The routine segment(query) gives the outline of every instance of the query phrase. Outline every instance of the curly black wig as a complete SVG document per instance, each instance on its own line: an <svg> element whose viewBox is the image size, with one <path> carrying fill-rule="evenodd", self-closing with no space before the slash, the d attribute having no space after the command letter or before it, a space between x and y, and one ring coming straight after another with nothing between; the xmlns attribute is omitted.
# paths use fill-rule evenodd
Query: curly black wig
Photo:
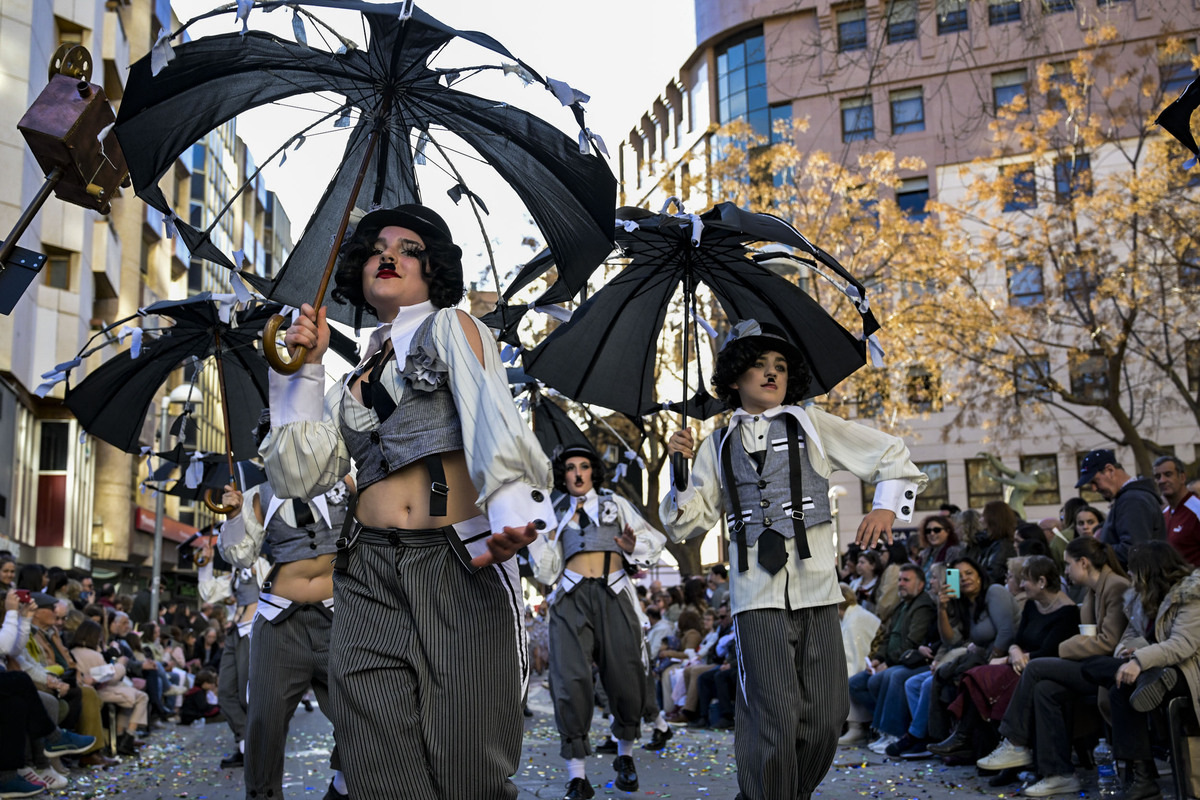
<svg viewBox="0 0 1200 800"><path fill-rule="evenodd" d="M560 455L555 457L552 462L554 486L560 492L569 493L566 482L566 463L567 458L585 455L577 452L570 452L565 458ZM604 461L594 454L586 454L592 466L592 477L593 489L599 490L607 479L607 469Z"/></svg>
<svg viewBox="0 0 1200 800"><path fill-rule="evenodd" d="M774 349L760 339L743 339L731 342L721 350L717 357L711 383L715 395L731 409L738 409L741 405L739 393L730 386L744 373L753 366L761 355ZM793 363L794 359L789 359L787 385L782 404L793 405L804 397L811 380L811 373L806 362Z"/></svg>
<svg viewBox="0 0 1200 800"><path fill-rule="evenodd" d="M456 306L466 292L462 277L461 250L451 243L434 236L422 236L425 248L419 256L423 275L429 287L430 300L436 308L448 308ZM362 290L362 272L366 261L374 252L379 229L372 225L369 229L357 230L346 240L340 250L334 280L333 299L362 309L377 317L377 311L367 303Z"/></svg>

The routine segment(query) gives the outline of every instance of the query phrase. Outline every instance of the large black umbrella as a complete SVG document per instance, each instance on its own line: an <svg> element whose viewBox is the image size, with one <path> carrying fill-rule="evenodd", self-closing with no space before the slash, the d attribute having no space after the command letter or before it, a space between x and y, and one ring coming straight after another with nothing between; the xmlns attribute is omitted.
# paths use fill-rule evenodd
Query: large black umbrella
<svg viewBox="0 0 1200 800"><path fill-rule="evenodd" d="M672 298L682 288L685 309L694 317L696 289L701 282L710 288L729 320L753 319L778 325L806 356L813 379L805 397L823 394L866 363L867 339L879 328L866 303L866 289L834 259L777 216L746 212L729 203L721 203L702 215L652 213L639 209L619 209L616 236L617 252L630 263L524 358L525 371L572 398L634 415L656 409L654 374L657 342ZM862 323L861 339L847 331L813 297L762 263L777 259L799 261L831 280L855 301ZM691 319L684 322L684 422L690 412L715 410L702 394L688 399L686 367ZM756 252L748 246L758 242L777 242L799 250L801 255Z"/></svg>
<svg viewBox="0 0 1200 800"><path fill-rule="evenodd" d="M1191 119L1195 111L1200 105L1200 76L1190 82L1182 94L1159 114L1155 121L1196 156L1200 158L1200 150L1192 132ZM1195 161L1194 157L1184 168L1189 168Z"/></svg>
<svg viewBox="0 0 1200 800"><path fill-rule="evenodd" d="M542 77L487 34L450 28L407 3L370 3L357 0L259 0L254 7L271 9L286 5L300 17L306 6L359 10L370 38L366 50L343 43L338 53L257 31L205 37L175 46L173 59L155 75L165 56L160 47L131 68L115 130L127 155L136 194L170 217L193 254L235 269L236 265L209 238L218 221L201 231L176 218L156 182L195 141L243 111L287 98L321 92L338 96L328 114L287 141L267 162L310 135L343 126L350 132L342 161L299 242L272 281L247 274L247 278L271 298L295 306L312 301L315 286L320 306L336 250L354 208L365 210L423 201L417 166L426 162L459 182L449 191L456 202L466 196L481 223L487 207L465 182L450 153L485 162L515 190L555 255L562 280L579 289L610 248L616 182L606 164L590 150L603 144L585 128L580 94L561 82ZM546 88L571 108L580 130L578 142L526 111L458 90L459 81L487 70L505 70ZM431 66L431 60L456 37L516 63L445 67ZM329 317L356 325L351 306L332 303ZM228 12L227 6L196 19Z"/></svg>
<svg viewBox="0 0 1200 800"><path fill-rule="evenodd" d="M158 454L163 460L147 482L154 484L159 491L193 502L203 500L210 490L216 493L232 480L243 491L267 481L264 469L253 461L243 460L234 462L234 473L230 472L224 453L200 453L184 450L179 452L171 451ZM176 470L182 470L183 474L176 477Z"/></svg>
<svg viewBox="0 0 1200 800"><path fill-rule="evenodd" d="M181 301L161 301L139 311L142 317L169 319L174 324L145 330L138 346L107 361L66 393L65 403L87 432L127 452L140 454L143 423L154 399L172 372L195 360L203 362L211 358L217 370L226 439L225 457L231 474L235 458L248 459L257 453L252 431L269 398L267 366L256 345L265 322L280 309L277 304L255 303L243 310L219 301L206 292Z"/></svg>

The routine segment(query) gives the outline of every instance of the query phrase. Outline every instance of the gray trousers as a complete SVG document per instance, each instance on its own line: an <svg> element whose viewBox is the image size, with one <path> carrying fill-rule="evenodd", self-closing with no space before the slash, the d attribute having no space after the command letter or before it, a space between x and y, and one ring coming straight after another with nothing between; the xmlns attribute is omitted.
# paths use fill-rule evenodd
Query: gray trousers
<svg viewBox="0 0 1200 800"><path fill-rule="evenodd" d="M283 797L282 781L289 723L303 694L312 685L323 708L328 708L328 670L331 622L325 608L311 604L299 604L290 608L288 617L271 622L260 616L254 621L249 658L249 701L247 711L244 779L247 799L256 800L277 800ZM332 769L338 769L338 749L335 745L331 760Z"/></svg>
<svg viewBox="0 0 1200 800"><path fill-rule="evenodd" d="M836 604L795 610L757 609L737 613L734 620L738 657L738 690L736 708L735 749L741 800L788 800L809 798L832 764L838 739L849 712L848 678Z"/></svg>
<svg viewBox="0 0 1200 800"><path fill-rule="evenodd" d="M1044 777L1073 774L1074 767L1071 761L1072 723L1075 718L1074 710L1079 703L1095 703L1094 696L1098 687L1084 677L1082 662L1052 657L1031 659L1023 672L999 727L1000 734L1015 744L1034 750L1036 771Z"/></svg>
<svg viewBox="0 0 1200 800"><path fill-rule="evenodd" d="M333 575L337 611L330 658L332 713L350 796L382 800L510 800L518 795L511 778L519 764L523 731L522 702L528 670L521 591L514 561L468 573L448 545L444 528L424 531L361 528L345 569Z"/></svg>
<svg viewBox="0 0 1200 800"><path fill-rule="evenodd" d="M615 595L607 589L606 578L583 580L573 591L558 598L549 612L549 677L557 727L561 736L560 756L566 759L587 757L592 751L588 736L594 712L593 662L598 668L600 680L608 699L608 707L614 718L611 730L615 740L632 740L638 738L644 705L645 669L642 657L644 639L639 622L626 593Z"/></svg>
<svg viewBox="0 0 1200 800"><path fill-rule="evenodd" d="M250 638L239 634L237 626L233 625L227 634L221 659L218 676L218 696L220 708L233 733L236 743L244 740L248 705L247 690L249 675Z"/></svg>

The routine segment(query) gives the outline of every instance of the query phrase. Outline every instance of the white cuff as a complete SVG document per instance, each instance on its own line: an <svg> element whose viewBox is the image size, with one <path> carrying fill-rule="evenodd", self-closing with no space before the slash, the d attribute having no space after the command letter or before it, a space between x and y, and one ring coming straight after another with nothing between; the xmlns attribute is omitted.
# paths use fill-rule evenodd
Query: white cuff
<svg viewBox="0 0 1200 800"><path fill-rule="evenodd" d="M304 364L294 375L282 375L273 370L269 370L269 390L272 427L278 427L289 423L319 421L324 418L325 369L322 364Z"/></svg>
<svg viewBox="0 0 1200 800"><path fill-rule="evenodd" d="M884 509L892 511L896 514L897 519L906 522L911 521L915 506L915 499L919 490L918 485L914 482L902 479L893 479L879 482L876 486L874 496L873 509Z"/></svg>
<svg viewBox="0 0 1200 800"><path fill-rule="evenodd" d="M233 547L242 542L246 536L245 524L243 518L245 513L254 513L253 508L247 505L242 508L240 513L235 516L229 517L223 522L218 533L217 546L223 557L228 549Z"/></svg>
<svg viewBox="0 0 1200 800"><path fill-rule="evenodd" d="M505 527L523 527L533 521L540 534L544 535L555 525L555 517L549 491L518 482L504 484L491 494L486 503L486 511L493 534L502 532Z"/></svg>

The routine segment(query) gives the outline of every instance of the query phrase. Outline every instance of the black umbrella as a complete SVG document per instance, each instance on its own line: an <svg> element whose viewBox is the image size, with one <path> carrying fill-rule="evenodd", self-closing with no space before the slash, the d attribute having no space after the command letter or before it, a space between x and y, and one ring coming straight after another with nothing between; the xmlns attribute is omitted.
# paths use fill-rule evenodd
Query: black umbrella
<svg viewBox="0 0 1200 800"><path fill-rule="evenodd" d="M568 322L560 326L524 358L525 369L530 374L577 401L592 403L629 414L640 414L660 406L654 395L655 347L671 300L682 285L685 308L694 316L696 286L702 282L710 288L729 320L753 319L778 325L806 356L813 377L806 398L825 393L866 363L866 340L879 328L866 303L867 290L830 255L816 247L785 221L770 215L747 212L725 202L700 215L653 213L638 209L619 209L616 236L618 254L630 261L627 267L583 304ZM839 285L855 301L862 321L862 339L851 334L805 291L783 278L763 262L781 258L802 262ZM755 242L778 242L800 250L803 255L755 252L747 246ZM689 410L703 408L705 399L698 395L687 402L686 356L684 384L684 427ZM684 353L688 355L690 321L684 323Z"/></svg>
<svg viewBox="0 0 1200 800"><path fill-rule="evenodd" d="M1191 81L1182 94L1162 111L1155 121L1196 156L1200 157L1200 150L1192 132L1191 121L1192 115L1200 105L1200 77Z"/></svg>
<svg viewBox="0 0 1200 800"><path fill-rule="evenodd" d="M155 76L152 63L164 55L152 53L132 66L115 129L128 160L136 194L170 217L193 254L235 269L235 265L209 239L217 220L202 232L177 219L156 182L197 139L243 111L294 96L325 92L344 98L314 125L292 137L272 158L324 125L349 129L343 160L298 243L273 280L245 276L271 298L295 306L313 300L313 287L318 286L316 305L321 304L335 256L354 208L369 209L422 201L417 165L428 161L458 182L449 192L454 200L467 197L479 221L486 208L447 156L463 143L472 151L464 156L487 163L516 191L556 256L562 280L578 289L610 248L616 182L606 164L589 150L603 145L583 124L582 96L561 82L542 77L485 33L452 29L406 3L379 4L348 0L260 0L253 5L267 10L285 5L307 15L303 5L358 10L369 33L369 47L361 51L343 39L342 51L332 52L258 31L201 38L175 47L173 59ZM545 87L571 108L580 129L578 142L528 112L455 89L460 80L487 70L506 70ZM458 37L517 63L441 68L429 64L443 47ZM353 307L332 303L329 317L355 325ZM228 12L224 7L196 19Z"/></svg>
<svg viewBox="0 0 1200 800"><path fill-rule="evenodd" d="M232 475L224 454L215 453L199 454L190 451L158 453L163 460L159 468L146 482L156 484L159 491L193 502L204 499L210 490L216 492L232 481L243 491L267 481L264 469L253 461L245 460L236 461ZM177 469L182 469L184 474L167 486ZM200 474L186 474L194 468Z"/></svg>
<svg viewBox="0 0 1200 800"><path fill-rule="evenodd" d="M140 437L151 403L172 372L198 358L201 362L211 357L216 365L225 432L228 472L232 474L234 458L250 459L257 451L252 431L268 399L267 365L255 344L266 321L279 311L280 305L257 303L241 311L214 299L208 292L180 301L161 301L139 311L141 316L169 318L175 324L145 331L139 347L110 359L66 393L65 403L87 432L129 453L141 453Z"/></svg>

